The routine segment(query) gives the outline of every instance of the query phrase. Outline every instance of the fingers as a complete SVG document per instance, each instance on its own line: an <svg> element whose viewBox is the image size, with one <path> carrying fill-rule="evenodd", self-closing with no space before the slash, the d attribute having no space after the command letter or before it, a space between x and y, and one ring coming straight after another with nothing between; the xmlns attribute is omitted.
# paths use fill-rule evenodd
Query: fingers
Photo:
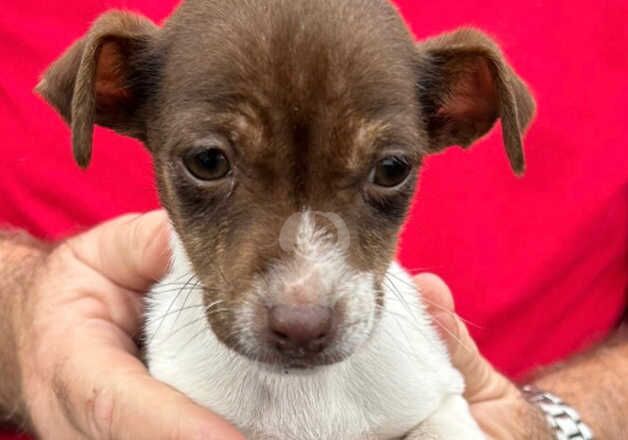
<svg viewBox="0 0 628 440"><path fill-rule="evenodd" d="M65 285L63 302L69 309L66 313L77 321L63 343L63 353L54 353L49 367L42 372L53 409L58 425L72 432L63 438L134 440L162 439L166 440L201 439L239 440L243 438L228 422L193 402L182 394L151 377L143 364L134 356L135 346L132 340L140 315L134 307L140 298L134 293L148 290L155 281L162 277L169 263L169 230L165 214L160 211L142 215L130 215L113 220L70 240L55 254L57 263L64 270L56 271ZM55 433L63 432L60 427Z"/></svg>
<svg viewBox="0 0 628 440"><path fill-rule="evenodd" d="M415 282L421 290L422 297L427 300L428 309L442 309L451 312L453 312L455 308L452 293L447 285L439 276L432 273L421 273L415 277Z"/></svg>
<svg viewBox="0 0 628 440"><path fill-rule="evenodd" d="M218 416L199 406L180 393L149 376L148 371L136 358L112 345L110 347L96 335L92 335L99 349L90 351L71 365L65 365L56 382L65 383L64 392L60 394L65 401L66 414L74 426L89 439L152 440L156 439L171 440L240 440L245 438L235 428ZM116 365L108 369L107 365Z"/></svg>
<svg viewBox="0 0 628 440"><path fill-rule="evenodd" d="M426 273L415 276L415 282L440 334L448 348L452 363L464 376L466 384L466 396L469 400L482 399L488 383L492 380L495 373L492 367L480 353L465 324L455 313L453 298L450 290L444 281L439 277L433 274Z"/></svg>
<svg viewBox="0 0 628 440"><path fill-rule="evenodd" d="M84 263L101 273L113 282L126 289L142 292L147 290L164 275L168 267L170 252L168 244L169 238L169 230L167 218L163 211L156 211L143 215L127 215L108 222L69 241L68 243L77 257Z"/></svg>
<svg viewBox="0 0 628 440"><path fill-rule="evenodd" d="M109 395L103 394L100 399L96 399L93 409L93 417L98 427L98 431L109 431L107 438L135 440L152 440L157 438L167 440L239 440L245 438L221 418L195 404L186 397L142 372L135 374L121 374L113 379L124 388L119 387ZM138 420L142 420L146 423L137 424Z"/></svg>

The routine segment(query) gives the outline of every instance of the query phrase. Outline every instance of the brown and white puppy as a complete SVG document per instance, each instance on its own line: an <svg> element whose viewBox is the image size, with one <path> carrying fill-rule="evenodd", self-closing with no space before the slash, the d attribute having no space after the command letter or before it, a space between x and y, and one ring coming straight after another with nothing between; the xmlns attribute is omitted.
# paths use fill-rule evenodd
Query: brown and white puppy
<svg viewBox="0 0 628 440"><path fill-rule="evenodd" d="M452 145L469 146L501 119L507 155L516 174L524 171L521 135L533 114L534 103L522 81L513 72L494 43L482 33L468 28L416 44L393 6L385 0L187 0L161 29L145 18L118 11L107 13L49 69L37 89L72 126L75 158L83 168L90 163L93 127L96 123L142 140L153 154L160 195L174 226L172 271L150 296L146 336L150 372L231 420L252 439L382 439L401 438L482 439L462 397L462 377L450 366L443 344L437 339L406 273L393 263L397 236L415 188L417 172L424 156Z"/></svg>

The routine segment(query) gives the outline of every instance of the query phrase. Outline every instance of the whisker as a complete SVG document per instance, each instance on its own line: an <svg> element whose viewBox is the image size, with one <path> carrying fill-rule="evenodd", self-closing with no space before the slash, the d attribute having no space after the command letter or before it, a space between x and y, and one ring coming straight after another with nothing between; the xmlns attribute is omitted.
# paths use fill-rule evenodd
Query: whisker
<svg viewBox="0 0 628 440"><path fill-rule="evenodd" d="M450 310L443 306L433 301L428 299L422 295L420 295L421 300L426 303L442 311L456 316L460 319L467 324L480 329L484 327L465 318L459 315L455 312ZM394 284L395 282L399 282L418 291L418 287L394 274L388 273L385 276L385 282L389 276L390 277L395 279L388 279L390 284Z"/></svg>
<svg viewBox="0 0 628 440"><path fill-rule="evenodd" d="M452 331L447 328L437 319L433 317L431 317L432 321L441 328L449 334L459 345L463 347L466 351L471 352L470 348L465 345ZM397 290L396 289L394 286L390 286L393 287L393 291ZM395 312L386 311L389 313L393 313ZM421 330L418 327L417 330ZM397 291L396 295L397 295L398 291Z"/></svg>
<svg viewBox="0 0 628 440"><path fill-rule="evenodd" d="M194 285L190 288L189 289L187 294L184 300L182 305L184 308L187 302L190 298L193 292L199 287L201 283L200 279L197 279L197 280ZM179 318L181 314L182 308L180 308L178 314L173 323L173 325L175 325Z"/></svg>
<svg viewBox="0 0 628 440"><path fill-rule="evenodd" d="M207 329L203 328L192 336L189 340L180 347L176 354L176 356L180 355L187 346L191 343L197 338L207 331ZM196 320L195 321L197 323L200 319ZM190 326L188 325L187 325L185 326Z"/></svg>
<svg viewBox="0 0 628 440"><path fill-rule="evenodd" d="M410 339L406 331L399 321L395 321L399 331L403 336L403 341L393 335L393 329L387 328L385 329L386 333L391 335L388 340L396 341L396 345L395 349L415 359L419 363L428 366L424 359L420 356L414 347L414 343ZM423 334L423 330L416 326L415 330L419 332L427 342L429 339ZM406 316L399 316L404 320L413 324ZM433 366L429 368L433 370Z"/></svg>
<svg viewBox="0 0 628 440"><path fill-rule="evenodd" d="M185 290L186 286L195 278L195 274L191 274L188 279L186 283L184 285L174 297L171 301L166 311L166 313L170 312L181 293ZM149 339L148 344L152 341L155 336L159 331L165 320L165 318L162 318L159 322L159 323L156 329Z"/></svg>
<svg viewBox="0 0 628 440"><path fill-rule="evenodd" d="M162 319L169 316L173 315L182 311L195 309L199 308L203 308L206 307L202 304L194 304L196 305L191 305L175 309L171 311L165 313L155 318L156 319Z"/></svg>
<svg viewBox="0 0 628 440"><path fill-rule="evenodd" d="M196 324L207 319L207 317L214 314L228 312L228 309L216 309L206 312L201 316L186 323L179 327L174 331L168 334L165 339L164 339L159 342L164 343L169 340L175 335L184 330L195 325ZM212 331L206 325L199 334L205 331ZM184 344L185 345L191 343L191 340Z"/></svg>
<svg viewBox="0 0 628 440"><path fill-rule="evenodd" d="M433 317L433 321L441 328L446 332L464 349L469 353L472 353L473 351L461 341L461 339L457 336L450 330L441 323L438 319L434 318Z"/></svg>
<svg viewBox="0 0 628 440"><path fill-rule="evenodd" d="M432 317L432 321L441 328L447 333L464 349L468 352L473 352L467 345L463 343L461 339L455 335L452 331L447 328L437 319ZM406 306L408 306L407 302L403 297L396 286L392 283L389 282L389 287L398 299L402 300ZM402 318L407 320L408 322L412 323L407 317L401 316ZM385 313L390 313L394 314L395 312L384 310ZM420 327L415 328L421 333L423 333ZM399 279L399 281L404 282L404 280ZM399 328L403 331L401 327Z"/></svg>
<svg viewBox="0 0 628 440"><path fill-rule="evenodd" d="M166 294L180 291L183 287L184 289L185 285L181 285L181 286L175 288L167 289L163 289L159 288L152 290L157 294ZM191 289L193 290L198 289L202 290L202 287L196 287Z"/></svg>
<svg viewBox="0 0 628 440"><path fill-rule="evenodd" d="M379 306L379 310L383 313L387 313L393 316L396 316L402 319L412 326L422 336L425 341L429 341L432 339L425 336L424 330L415 319L413 321L412 317L416 316L413 312L413 308L406 300L394 283L390 283L388 287L408 312L408 316L405 316L398 313L387 310L383 307ZM413 347L413 343L399 321L395 321L405 340L406 344L409 348ZM425 361L415 352L409 352L402 347L397 347L397 348L410 355L416 358L418 362L425 364ZM400 341L398 345L402 343Z"/></svg>
<svg viewBox="0 0 628 440"><path fill-rule="evenodd" d="M427 267L422 266L420 267L415 267L403 266L403 269L408 272L412 274L416 274L424 272L429 272L427 271L434 270Z"/></svg>

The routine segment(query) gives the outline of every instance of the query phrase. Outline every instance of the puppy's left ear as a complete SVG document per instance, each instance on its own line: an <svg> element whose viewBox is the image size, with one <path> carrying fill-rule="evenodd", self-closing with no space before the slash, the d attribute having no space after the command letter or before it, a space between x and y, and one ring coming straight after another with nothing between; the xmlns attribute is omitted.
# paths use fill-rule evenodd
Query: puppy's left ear
<svg viewBox="0 0 628 440"><path fill-rule="evenodd" d="M474 29L462 29L418 44L419 64L418 95L429 138L428 152L435 152L452 145L467 147L490 130L498 118L501 119L505 148L513 171L518 175L523 174L525 167L522 139L523 134L535 112L535 103L527 87L506 62L497 45L488 36Z"/></svg>
<svg viewBox="0 0 628 440"><path fill-rule="evenodd" d="M86 35L67 50L45 73L35 91L52 105L71 126L74 158L81 167L87 167L91 159L93 126L97 124L113 129L123 134L144 140L145 124L141 110L149 92L153 90L158 67L156 58L150 50L159 28L145 17L121 11L110 11L98 18Z"/></svg>

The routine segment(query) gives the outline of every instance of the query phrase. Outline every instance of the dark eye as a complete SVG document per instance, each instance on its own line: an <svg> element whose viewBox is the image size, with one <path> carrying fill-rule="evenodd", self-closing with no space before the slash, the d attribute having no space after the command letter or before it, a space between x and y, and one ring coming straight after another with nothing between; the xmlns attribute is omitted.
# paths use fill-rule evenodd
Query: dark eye
<svg viewBox="0 0 628 440"><path fill-rule="evenodd" d="M227 157L219 148L208 148L206 149L196 149L186 153L183 159L184 164L190 173L199 180L207 181L218 180L229 174L231 166Z"/></svg>
<svg viewBox="0 0 628 440"><path fill-rule="evenodd" d="M411 167L403 157L391 156L383 159L378 162L371 172L370 177L370 182L381 187L390 188L397 186L404 182L410 173Z"/></svg>

